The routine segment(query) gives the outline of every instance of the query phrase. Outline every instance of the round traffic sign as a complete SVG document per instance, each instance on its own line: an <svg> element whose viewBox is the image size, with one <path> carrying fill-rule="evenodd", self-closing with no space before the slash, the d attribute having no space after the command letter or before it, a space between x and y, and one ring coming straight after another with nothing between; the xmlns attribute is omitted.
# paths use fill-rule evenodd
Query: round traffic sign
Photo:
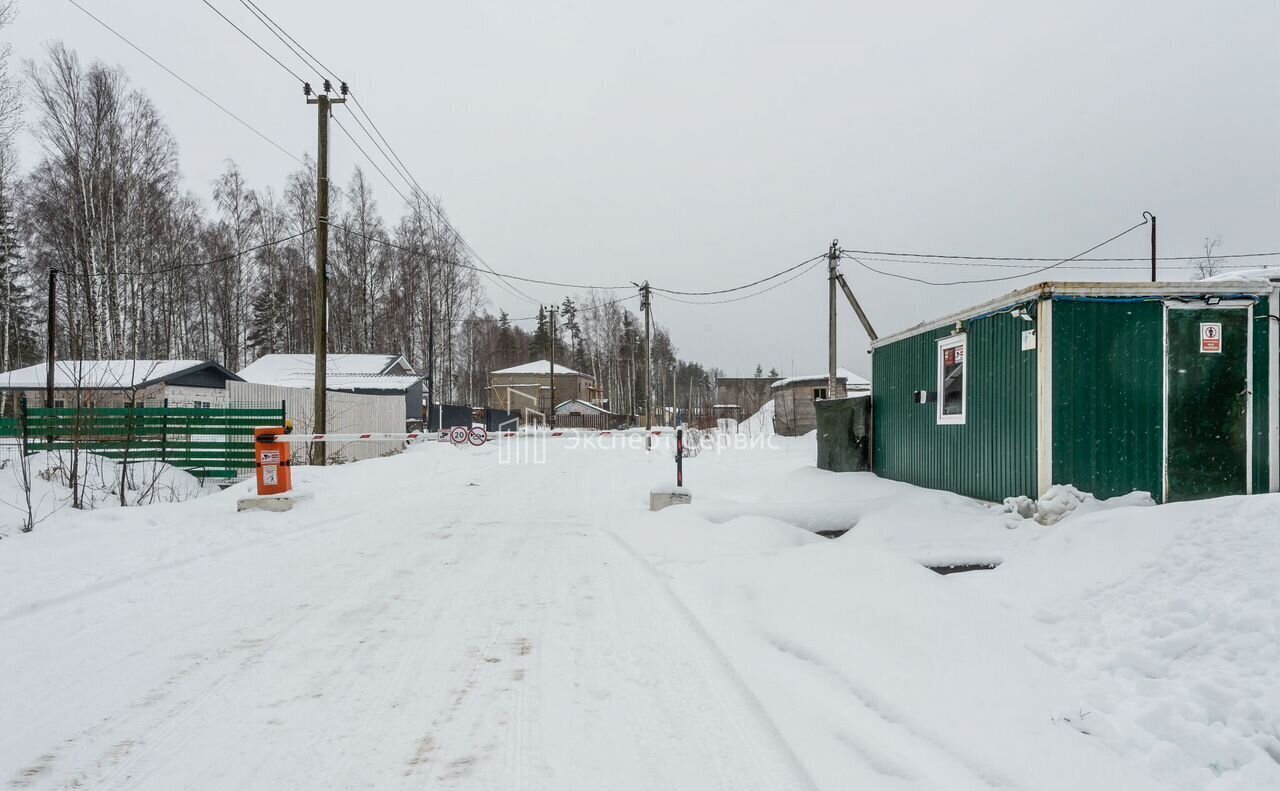
<svg viewBox="0 0 1280 791"><path fill-rule="evenodd" d="M479 426L475 426L470 429L468 437L470 444L478 447L486 443L488 437L486 429Z"/></svg>
<svg viewBox="0 0 1280 791"><path fill-rule="evenodd" d="M463 426L455 426L450 431L450 438L453 444L460 445L467 443L469 438L469 431L467 427Z"/></svg>

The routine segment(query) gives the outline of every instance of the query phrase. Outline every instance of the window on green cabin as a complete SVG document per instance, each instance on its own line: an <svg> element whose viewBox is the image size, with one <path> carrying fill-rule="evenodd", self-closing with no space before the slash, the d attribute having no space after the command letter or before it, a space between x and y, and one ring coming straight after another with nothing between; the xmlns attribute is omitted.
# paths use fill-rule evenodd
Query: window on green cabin
<svg viewBox="0 0 1280 791"><path fill-rule="evenodd" d="M942 339L938 344L938 404L937 423L942 424L965 424L967 387L966 378L967 337L963 334Z"/></svg>

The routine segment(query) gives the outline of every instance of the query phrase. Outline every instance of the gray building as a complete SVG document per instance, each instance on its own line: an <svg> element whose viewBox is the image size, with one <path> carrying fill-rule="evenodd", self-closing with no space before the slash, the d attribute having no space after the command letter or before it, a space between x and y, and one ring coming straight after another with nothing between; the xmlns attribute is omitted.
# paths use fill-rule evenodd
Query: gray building
<svg viewBox="0 0 1280 791"><path fill-rule="evenodd" d="M770 387L774 403L774 429L777 434L787 436L799 436L815 430L817 426L815 402L822 399L838 399L861 393L870 394L871 384L867 379L840 367L837 378L836 392L828 393L829 383L827 374L819 374L790 377L775 381Z"/></svg>

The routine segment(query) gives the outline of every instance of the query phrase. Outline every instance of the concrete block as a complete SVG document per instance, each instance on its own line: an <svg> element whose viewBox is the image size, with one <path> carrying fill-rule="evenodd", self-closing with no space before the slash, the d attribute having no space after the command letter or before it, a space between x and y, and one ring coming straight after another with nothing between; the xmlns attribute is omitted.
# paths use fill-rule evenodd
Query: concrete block
<svg viewBox="0 0 1280 791"><path fill-rule="evenodd" d="M650 511L658 511L673 505L692 504L692 493L688 488L671 485L655 487L650 492Z"/></svg>
<svg viewBox="0 0 1280 791"><path fill-rule="evenodd" d="M305 493L291 492L284 494L258 496L258 495L242 498L237 501L237 512L252 510L258 510L272 512L283 512L291 510L296 503L310 499L312 495Z"/></svg>

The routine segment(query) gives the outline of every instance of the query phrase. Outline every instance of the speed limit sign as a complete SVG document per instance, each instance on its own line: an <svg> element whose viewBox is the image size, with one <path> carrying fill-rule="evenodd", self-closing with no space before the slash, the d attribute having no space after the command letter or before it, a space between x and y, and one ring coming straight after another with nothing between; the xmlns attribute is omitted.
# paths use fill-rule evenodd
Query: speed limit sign
<svg viewBox="0 0 1280 791"><path fill-rule="evenodd" d="M464 426L455 426L450 431L450 439L453 444L459 446L467 443L469 439L469 429Z"/></svg>

